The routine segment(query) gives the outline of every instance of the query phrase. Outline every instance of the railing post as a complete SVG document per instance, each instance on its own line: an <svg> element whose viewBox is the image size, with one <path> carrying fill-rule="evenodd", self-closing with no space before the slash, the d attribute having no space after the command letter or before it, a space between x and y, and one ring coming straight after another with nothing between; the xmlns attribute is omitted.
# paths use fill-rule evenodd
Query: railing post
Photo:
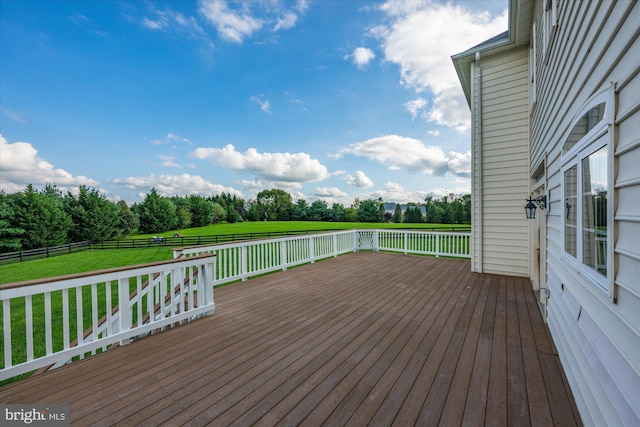
<svg viewBox="0 0 640 427"><path fill-rule="evenodd" d="M215 261L209 262L204 265L202 270L203 274L200 291L204 293L204 305L214 304L214 308L210 311L205 312L205 316L214 314L215 303L214 298L214 288L213 283L214 279Z"/></svg>
<svg viewBox="0 0 640 427"><path fill-rule="evenodd" d="M282 270L285 271L287 270L287 264L286 259L287 261L286 245L286 241L284 240L282 241L281 242L281 260Z"/></svg>
<svg viewBox="0 0 640 427"><path fill-rule="evenodd" d="M373 251L378 252L379 250L379 230L375 229L373 233Z"/></svg>
<svg viewBox="0 0 640 427"><path fill-rule="evenodd" d="M315 263L315 239L312 234L312 236L308 239L309 243L309 249L310 259L311 263Z"/></svg>
<svg viewBox="0 0 640 427"><path fill-rule="evenodd" d="M441 234L437 233L439 234L436 234L436 255L435 253L436 258L438 258L440 254L440 240Z"/></svg>
<svg viewBox="0 0 640 427"><path fill-rule="evenodd" d="M335 259L338 255L338 245L337 234L333 234L332 238L333 246L333 255Z"/></svg>
<svg viewBox="0 0 640 427"><path fill-rule="evenodd" d="M408 252L408 241L409 233L408 231L404 231L403 233L404 237L404 254L406 255Z"/></svg>
<svg viewBox="0 0 640 427"><path fill-rule="evenodd" d="M241 272L240 270L242 281L246 281L247 279L248 266L247 251L247 247L246 245L241 247Z"/></svg>
<svg viewBox="0 0 640 427"><path fill-rule="evenodd" d="M353 234L354 238L354 242L353 246L354 248L354 252L359 252L359 230L354 230Z"/></svg>
<svg viewBox="0 0 640 427"><path fill-rule="evenodd" d="M118 280L118 284L119 324L119 332L130 330L132 325L132 321L130 309L129 304L129 278L125 277ZM120 345L124 345L128 344L129 340L123 340L125 341L120 341Z"/></svg>

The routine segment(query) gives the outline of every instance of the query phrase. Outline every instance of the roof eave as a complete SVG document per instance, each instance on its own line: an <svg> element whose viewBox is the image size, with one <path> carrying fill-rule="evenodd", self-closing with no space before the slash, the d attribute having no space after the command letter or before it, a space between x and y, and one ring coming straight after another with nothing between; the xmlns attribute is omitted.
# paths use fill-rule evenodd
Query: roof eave
<svg viewBox="0 0 640 427"><path fill-rule="evenodd" d="M471 108L471 78L470 63L475 61L476 53L496 53L519 46L529 44L531 20L535 4L532 0L509 0L508 6L509 18L507 37L499 39L494 42L488 43L482 43L472 48L451 57L468 104Z"/></svg>

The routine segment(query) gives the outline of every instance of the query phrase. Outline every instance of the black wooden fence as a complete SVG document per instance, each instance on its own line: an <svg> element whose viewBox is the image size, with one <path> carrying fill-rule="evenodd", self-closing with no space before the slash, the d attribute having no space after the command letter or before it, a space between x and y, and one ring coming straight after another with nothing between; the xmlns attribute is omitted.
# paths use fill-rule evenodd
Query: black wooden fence
<svg viewBox="0 0 640 427"><path fill-rule="evenodd" d="M58 246L34 249L24 250L13 252L4 253L0 254L0 264L18 261L24 261L53 256L85 250L90 247L90 242L88 241L72 243Z"/></svg>

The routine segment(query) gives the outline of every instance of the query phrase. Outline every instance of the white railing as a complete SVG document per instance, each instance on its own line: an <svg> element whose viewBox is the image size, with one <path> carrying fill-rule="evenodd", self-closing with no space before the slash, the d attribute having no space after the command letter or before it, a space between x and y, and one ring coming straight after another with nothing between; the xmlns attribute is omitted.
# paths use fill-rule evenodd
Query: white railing
<svg viewBox="0 0 640 427"><path fill-rule="evenodd" d="M65 363L73 359L103 351L114 345L123 345L138 337L204 315L212 314L215 307L213 296L213 280L215 272L215 256L197 257L41 280L4 285L0 286L0 299L2 303L2 333L4 340L0 381L5 379L43 367Z"/></svg>
<svg viewBox="0 0 640 427"><path fill-rule="evenodd" d="M151 264L34 281L1 285L3 353L0 357L0 380L48 366L58 366L71 360L104 351L114 345L122 345L153 332L214 311L213 287L259 275L352 252L367 250L469 258L470 233L391 230L347 230L333 232L175 249L174 260Z"/></svg>
<svg viewBox="0 0 640 427"><path fill-rule="evenodd" d="M189 257L208 253L216 255L216 274L213 284L218 285L239 280L245 280L250 277L307 263L312 263L323 258L336 257L341 254L366 250L400 252L406 254L414 254L470 258L469 245L470 233L393 230L349 230L336 232L240 242L216 245L207 245L174 249L174 258Z"/></svg>
<svg viewBox="0 0 640 427"><path fill-rule="evenodd" d="M270 239L254 240L224 244L198 246L178 249L174 249L174 258L189 257L205 254L216 254L216 274L213 284L218 285L239 280L245 280L250 277L275 271L284 270L290 267L307 263L311 263L324 258L335 257L341 254L357 251L357 247L353 231L340 231L338 232L295 236Z"/></svg>

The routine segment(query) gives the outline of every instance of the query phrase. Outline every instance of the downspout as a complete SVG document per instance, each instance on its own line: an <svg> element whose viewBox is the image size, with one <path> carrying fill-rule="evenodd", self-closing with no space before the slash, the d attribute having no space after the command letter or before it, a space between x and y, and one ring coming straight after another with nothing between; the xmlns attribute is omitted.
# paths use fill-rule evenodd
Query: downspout
<svg viewBox="0 0 640 427"><path fill-rule="evenodd" d="M478 163L478 233L478 272L483 274L483 188L483 178L482 155L482 78L482 72L480 64L480 52L476 52L475 55L476 79L477 101L476 109L477 131L477 136L476 140L478 145L477 155Z"/></svg>

